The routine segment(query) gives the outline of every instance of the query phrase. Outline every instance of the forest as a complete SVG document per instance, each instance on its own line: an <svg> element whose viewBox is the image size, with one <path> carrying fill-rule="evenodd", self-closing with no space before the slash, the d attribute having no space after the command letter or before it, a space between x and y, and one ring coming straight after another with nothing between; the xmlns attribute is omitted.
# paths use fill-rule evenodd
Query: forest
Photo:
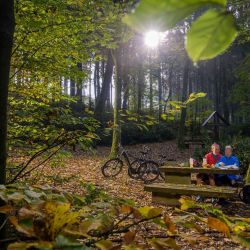
<svg viewBox="0 0 250 250"><path fill-rule="evenodd" d="M244 0L0 0L0 249L15 250L84 250L99 249L103 250L120 249L130 250L153 249L250 249L250 1Z"/></svg>

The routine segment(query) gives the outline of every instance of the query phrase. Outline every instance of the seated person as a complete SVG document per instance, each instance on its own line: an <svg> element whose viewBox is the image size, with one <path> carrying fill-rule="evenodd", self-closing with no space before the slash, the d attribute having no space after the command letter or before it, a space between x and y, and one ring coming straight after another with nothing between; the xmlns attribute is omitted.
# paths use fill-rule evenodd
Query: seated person
<svg viewBox="0 0 250 250"><path fill-rule="evenodd" d="M219 161L216 163L215 167L221 168L219 167L228 168L232 167L235 168L239 168L239 161L237 157L233 155L233 150L231 146L229 145L225 147L225 155L221 157ZM220 174L216 176L216 183L217 185L221 185L226 184L233 185L242 178L238 175L231 175L229 174L227 175Z"/></svg>
<svg viewBox="0 0 250 250"><path fill-rule="evenodd" d="M206 155L203 162L203 167L214 167L216 163L220 160L221 156L220 151L220 147L218 144L214 143L211 147L211 152L207 154ZM205 183L215 186L215 179L213 174L201 174L201 173L197 175L197 184L200 185Z"/></svg>

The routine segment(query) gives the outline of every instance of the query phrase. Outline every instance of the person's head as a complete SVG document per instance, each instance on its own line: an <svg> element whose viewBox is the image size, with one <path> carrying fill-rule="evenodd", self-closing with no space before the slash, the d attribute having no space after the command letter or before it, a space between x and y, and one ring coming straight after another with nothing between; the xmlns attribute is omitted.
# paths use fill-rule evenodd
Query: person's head
<svg viewBox="0 0 250 250"><path fill-rule="evenodd" d="M232 155L233 150L231 146L229 145L228 144L225 148L225 154L228 158L229 157Z"/></svg>
<svg viewBox="0 0 250 250"><path fill-rule="evenodd" d="M212 153L215 154L219 154L220 152L220 147L217 143L213 143L215 144L212 144L211 149Z"/></svg>

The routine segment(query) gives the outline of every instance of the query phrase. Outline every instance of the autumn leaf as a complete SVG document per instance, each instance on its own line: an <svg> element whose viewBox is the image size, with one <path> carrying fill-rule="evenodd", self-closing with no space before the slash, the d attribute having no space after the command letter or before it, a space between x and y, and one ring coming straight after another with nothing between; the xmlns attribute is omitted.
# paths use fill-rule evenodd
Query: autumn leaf
<svg viewBox="0 0 250 250"><path fill-rule="evenodd" d="M135 232L129 231L128 232L124 234L124 240L125 244L129 245L130 244L134 241L136 234Z"/></svg>
<svg viewBox="0 0 250 250"><path fill-rule="evenodd" d="M215 229L220 232L225 234L228 238L230 235L230 228L225 223L218 219L210 216L211 217L208 217L207 223L210 228Z"/></svg>
<svg viewBox="0 0 250 250"><path fill-rule="evenodd" d="M176 232L176 226L172 220L171 220L169 216L165 215L167 216L164 216L164 221L168 231L172 234L175 234Z"/></svg>
<svg viewBox="0 0 250 250"><path fill-rule="evenodd" d="M0 209L0 213L7 214L13 211L14 210L16 209L10 205L3 205L5 206L1 206Z"/></svg>
<svg viewBox="0 0 250 250"><path fill-rule="evenodd" d="M98 248L99 249L104 250L108 250L113 248L113 244L112 241L108 240L101 240L95 244Z"/></svg>
<svg viewBox="0 0 250 250"><path fill-rule="evenodd" d="M157 239L153 239L149 241L156 250L165 250L165 249L170 247L175 250L179 250L180 248L176 243L175 239L171 238L164 239L158 238Z"/></svg>
<svg viewBox="0 0 250 250"><path fill-rule="evenodd" d="M33 229L33 227L31 226L29 227L24 225L20 225L18 221L17 217L13 216L11 216L10 215L9 220L15 227L17 231L24 234L29 237L34 237L35 235Z"/></svg>
<svg viewBox="0 0 250 250"><path fill-rule="evenodd" d="M120 209L121 213L128 214L126 213L131 213L133 211L133 207L132 207L128 205L122 205Z"/></svg>

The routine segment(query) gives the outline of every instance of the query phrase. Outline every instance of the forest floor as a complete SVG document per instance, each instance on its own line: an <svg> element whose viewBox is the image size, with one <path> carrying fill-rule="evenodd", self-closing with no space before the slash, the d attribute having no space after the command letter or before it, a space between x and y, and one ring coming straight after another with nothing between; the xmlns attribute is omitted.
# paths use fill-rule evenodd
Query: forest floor
<svg viewBox="0 0 250 250"><path fill-rule="evenodd" d="M73 153L73 156L65 160L65 165L52 167L47 165L32 175L30 181L34 183L46 183L48 184L72 193L82 193L82 189L81 182L88 183L92 183L106 191L110 195L121 198L134 200L138 206L152 206L150 193L143 191L143 183L129 178L125 167L123 170L116 178L110 179L104 178L101 172L101 167L109 153L110 148L106 147L98 147L95 153L83 153L79 151ZM214 232L209 232L209 240L200 243L192 247L184 242L181 249L207 249L211 250L224 249L245 249L232 241L221 234ZM159 154L168 155L168 158L171 158L181 162L187 161L191 154L191 150L178 151L175 141L167 141L169 142L146 144L153 149L152 150L155 155ZM239 202L232 202L229 207L222 209L228 214L235 216L245 216L249 217L250 212L250 208ZM126 146L126 148L132 155L141 150L142 145ZM170 214L174 212L173 208L164 206L163 209Z"/></svg>

